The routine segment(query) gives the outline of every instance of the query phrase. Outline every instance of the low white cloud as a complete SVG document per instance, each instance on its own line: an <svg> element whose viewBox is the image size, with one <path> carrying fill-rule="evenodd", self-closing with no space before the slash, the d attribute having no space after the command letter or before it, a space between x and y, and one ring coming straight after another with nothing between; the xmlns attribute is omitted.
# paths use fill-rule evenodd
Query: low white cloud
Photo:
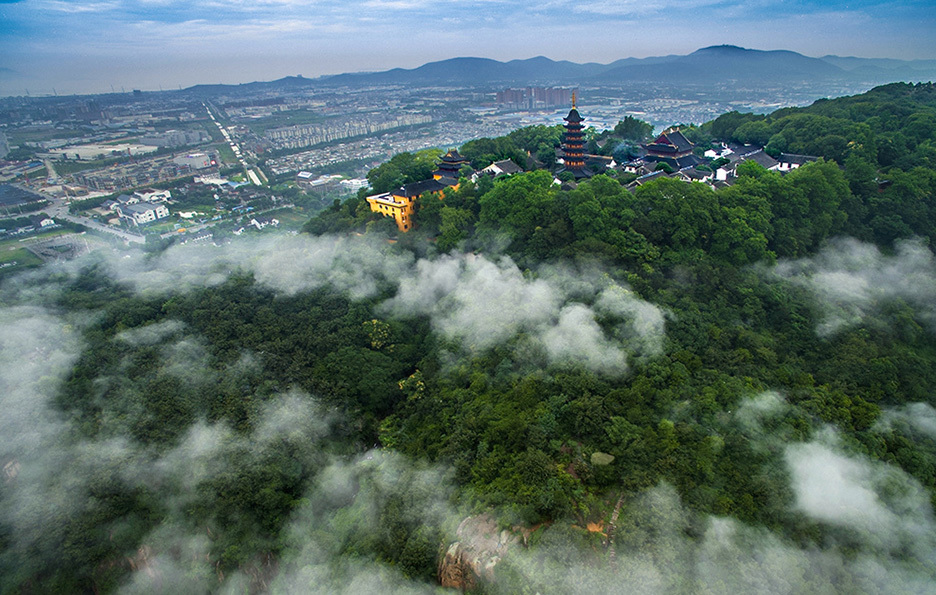
<svg viewBox="0 0 936 595"><path fill-rule="evenodd" d="M912 403L901 407L884 410L874 429L881 431L889 428L896 422L906 425L931 439L936 440L936 409L926 403Z"/></svg>
<svg viewBox="0 0 936 595"><path fill-rule="evenodd" d="M755 396L742 400L735 413L736 418L747 431L757 432L762 429L762 423L782 413L788 409L788 403L780 394L774 391L766 391Z"/></svg>
<svg viewBox="0 0 936 595"><path fill-rule="evenodd" d="M871 541L851 544L847 550L833 543L800 546L764 528L746 525L733 518L696 515L685 507L673 487L661 484L628 500L621 511L612 546L616 555L597 559L593 546L586 546L580 530L557 524L543 532L536 547L511 551L501 563L510 569L504 576L522 577L518 583L494 585L493 593L508 593L520 587L540 592L662 595L675 592L687 592L711 595L730 593L760 593L781 594L857 592L878 593L932 593L933 543L928 524L920 531L922 545L915 547L913 562L901 559L904 553L883 551Z"/></svg>
<svg viewBox="0 0 936 595"><path fill-rule="evenodd" d="M475 255L458 255L417 262L414 274L401 279L398 294L383 306L394 315L429 314L435 328L446 338L456 341L468 352L482 351L521 335L529 342L527 346L546 355L550 362L579 363L591 369L614 375L626 373L628 352L658 353L662 343L664 328L662 311L611 280L589 271L578 272L557 268L544 269L540 275L525 274L507 257L495 262ZM599 324L599 317L612 317L617 325L612 332L606 332Z"/></svg>
<svg viewBox="0 0 936 595"><path fill-rule="evenodd" d="M932 299L936 292L936 257L919 239L897 243L894 255L883 254L877 247L851 239L840 239L832 242L813 258L778 263L774 270L776 275L809 289L815 296L824 317L816 331L824 337L846 328L863 323L868 318L878 313L885 306L901 299L911 306L919 317L928 322L936 331L936 302Z"/></svg>
<svg viewBox="0 0 936 595"><path fill-rule="evenodd" d="M214 286L224 282L234 273L250 273L262 284L287 295L328 286L348 294L354 298L365 298L377 292L380 284L400 277L411 265L413 257L392 251L385 242L368 238L344 238L283 235L236 241L221 247L210 245L192 246L186 245L174 246L154 257L141 254L109 259L106 264L116 280L128 283L141 293L164 293L183 292L194 288Z"/></svg>
<svg viewBox="0 0 936 595"><path fill-rule="evenodd" d="M116 335L117 340L125 342L132 346L149 345L154 345L159 343L168 337L178 332L183 329L185 325L181 321L173 320L168 320L160 322L146 325L122 331Z"/></svg>
<svg viewBox="0 0 936 595"><path fill-rule="evenodd" d="M547 327L542 333L541 338L551 359L555 361L579 361L588 368L611 374L617 374L626 369L627 363L625 352L604 334L601 328L595 320L594 312L584 304L573 303L562 308L554 325Z"/></svg>
<svg viewBox="0 0 936 595"><path fill-rule="evenodd" d="M336 290L357 301L384 293L394 295L377 310L397 316L430 316L434 330L457 345L460 353L476 354L518 338L518 353L536 365L543 356L548 362L579 365L611 375L625 374L630 356L652 356L661 353L665 332L665 313L595 267L547 266L535 272L523 271L508 257L493 261L483 256L468 254L416 260L410 253L395 249L385 241L371 236L354 237L310 236L302 234L239 239L225 245L177 245L155 255L137 253L97 256L106 274L145 296L166 295L221 285L234 275L251 275L257 283L280 294L289 295L325 288ZM119 339L131 344L155 344L184 330L178 322L167 321L121 333ZM33 274L7 289L19 297L43 294L43 275ZM60 266L59 272L74 276L91 262L87 258Z"/></svg>
<svg viewBox="0 0 936 595"><path fill-rule="evenodd" d="M64 428L64 421L58 415L50 414L49 407L60 385L77 359L81 348L79 328L39 308L22 306L0 309L0 424L0 465L15 459L22 463L29 457L37 455L44 441L60 434Z"/></svg>
<svg viewBox="0 0 936 595"><path fill-rule="evenodd" d="M796 509L815 520L854 530L872 550L887 552L907 548L931 558L936 551L936 531L927 493L916 481L896 467L842 454L829 445L819 442L787 445L785 456L796 500Z"/></svg>

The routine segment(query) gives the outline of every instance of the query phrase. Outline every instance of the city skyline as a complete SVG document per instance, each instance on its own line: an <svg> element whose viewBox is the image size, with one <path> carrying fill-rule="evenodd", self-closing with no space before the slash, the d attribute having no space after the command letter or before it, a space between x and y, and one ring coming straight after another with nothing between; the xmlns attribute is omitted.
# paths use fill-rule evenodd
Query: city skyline
<svg viewBox="0 0 936 595"><path fill-rule="evenodd" d="M929 2L906 0L886 3L858 2L741 2L734 0L661 0L657 2L598 0L587 4L555 0L532 6L512 0L363 0L343 3L309 0L206 1L194 5L173 0L0 0L0 96L85 93L170 89L204 83L236 84L300 74L309 78L329 74L417 67L423 63L460 56L477 56L505 61L543 55L555 60L608 63L621 58L687 54L706 45L731 44L761 50L785 49L816 57L830 54L871 58L936 59L936 8Z"/></svg>

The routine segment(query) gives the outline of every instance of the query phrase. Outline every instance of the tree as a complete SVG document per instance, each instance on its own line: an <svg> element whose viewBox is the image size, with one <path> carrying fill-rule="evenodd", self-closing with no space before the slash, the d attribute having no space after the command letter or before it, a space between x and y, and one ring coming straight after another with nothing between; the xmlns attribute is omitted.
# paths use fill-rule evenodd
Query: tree
<svg viewBox="0 0 936 595"><path fill-rule="evenodd" d="M538 225L548 225L557 190L553 183L552 175L544 171L538 171L515 175L497 182L492 190L480 198L479 230L490 232L498 230L508 233L515 238L524 240L530 237Z"/></svg>
<svg viewBox="0 0 936 595"><path fill-rule="evenodd" d="M442 252L447 252L455 247L468 236L468 227L473 219L472 213L468 210L449 207L444 207L441 211L441 218L440 235L437 241L437 247Z"/></svg>
<svg viewBox="0 0 936 595"><path fill-rule="evenodd" d="M648 123L629 115L616 124L613 130L613 135L627 141L639 142L643 141L650 137L653 131L653 127Z"/></svg>

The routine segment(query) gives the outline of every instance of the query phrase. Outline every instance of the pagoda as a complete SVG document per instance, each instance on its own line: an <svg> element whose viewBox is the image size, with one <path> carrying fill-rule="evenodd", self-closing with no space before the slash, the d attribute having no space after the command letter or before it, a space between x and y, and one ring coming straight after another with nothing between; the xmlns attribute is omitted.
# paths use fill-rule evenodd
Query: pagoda
<svg viewBox="0 0 936 595"><path fill-rule="evenodd" d="M434 180L443 180L452 182L448 185L455 185L460 176L460 171L463 166L468 164L468 160L463 157L458 153L457 149L453 148L448 151L441 159L436 171L432 173Z"/></svg>
<svg viewBox="0 0 936 595"><path fill-rule="evenodd" d="M583 126L584 119L576 109L576 96L573 91L572 98L572 107L568 115L564 118L566 131L563 136L562 149L564 166L558 173L571 172L577 179L590 177L593 175L592 171L586 168L585 160Z"/></svg>

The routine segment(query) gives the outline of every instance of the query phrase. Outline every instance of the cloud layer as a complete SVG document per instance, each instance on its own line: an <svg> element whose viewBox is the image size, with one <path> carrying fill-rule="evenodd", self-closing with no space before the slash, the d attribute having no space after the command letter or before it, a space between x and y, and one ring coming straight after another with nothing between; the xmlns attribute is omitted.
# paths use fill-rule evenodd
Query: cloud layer
<svg viewBox="0 0 936 595"><path fill-rule="evenodd" d="M561 267L547 267L535 273L523 272L508 257L493 261L471 254L419 260L369 236L344 238L300 235L240 240L224 246L175 246L156 256L138 254L106 259L101 263L113 278L144 295L163 295L218 285L234 274L251 274L259 284L286 295L328 287L358 300L391 294L378 311L398 317L430 316L434 330L457 347L456 355L475 355L518 338L516 349L529 364L555 363L580 366L613 376L626 374L628 357L660 354L665 333L665 313L597 270L577 270ZM150 341L179 329L169 321L160 326L139 328L120 337L131 344ZM71 275L87 263L83 261L63 267ZM41 289L42 272L33 276ZM22 294L38 290L29 284Z"/></svg>
<svg viewBox="0 0 936 595"><path fill-rule="evenodd" d="M333 420L308 394L281 393L259 408L249 434L202 420L194 422L172 448L158 453L129 439L117 411L104 412L98 439L81 438L53 402L82 350L81 322L35 305L0 307L0 462L5 466L0 493L0 519L12 537L0 563L27 577L39 560L57 560L63 525L98 506L92 490L105 480L159 494L160 518L136 551L119 552L134 570L121 590L130 593L205 591L243 592L259 585L274 591L371 593L428 592L427 585L407 579L400 571L343 549L353 537L377 533L387 501L399 502L403 514L419 515L419 529L448 535L463 513L451 507L450 470L409 460L387 451L338 456L326 450ZM827 541L803 548L765 529L747 526L735 519L697 515L682 505L674 489L662 483L627 502L618 530L613 561L594 542L583 542L582 531L560 522L545 531L536 549L513 551L502 563L526 587L547 591L603 593L727 592L818 593L846 584L867 592L928 592L936 562L935 530L927 492L899 469L844 450L833 437L797 442L770 433L771 421L791 407L778 393L767 392L742 402L735 416L750 437L779 447L794 497L788 512L843 532ZM370 239L279 238L218 248L174 248L159 256L107 260L100 265L142 294L155 297L217 284L235 273L250 273L269 289L288 295L321 287L335 288L359 299L391 296L381 307L400 315L428 315L436 331L469 353L513 340L553 362L574 361L601 371L620 371L631 353L653 353L661 347L665 316L599 271L551 268L525 273L508 259L493 261L471 254L416 261ZM257 467L283 452L315 475L302 486L302 499L288 518L284 553L279 560L248 560L239 572L223 577L210 553L220 527L193 526L187 512L213 481ZM204 342L182 323L170 320L125 330L115 337L116 344L151 350L159 372L210 386L220 374L209 369ZM34 303L55 292L44 284L70 281L83 262L25 276L4 287L3 304ZM886 414L931 437L933 408L918 404ZM911 261L910 270L929 270L928 258L899 255L858 260L878 265L848 270L886 270ZM100 528L118 535L128 528L118 521ZM235 368L256 366L247 353ZM507 579L496 588L510 593L514 584ZM120 378L97 378L102 386Z"/></svg>
<svg viewBox="0 0 936 595"><path fill-rule="evenodd" d="M898 302L902 301L914 309L916 314L936 331L936 302L932 299L936 292L936 257L922 242L915 240L898 243L894 255L883 254L877 247L851 239L841 239L831 243L813 258L778 263L774 271L776 275L807 288L815 295L824 318L816 331L824 337L846 328L860 324Z"/></svg>

